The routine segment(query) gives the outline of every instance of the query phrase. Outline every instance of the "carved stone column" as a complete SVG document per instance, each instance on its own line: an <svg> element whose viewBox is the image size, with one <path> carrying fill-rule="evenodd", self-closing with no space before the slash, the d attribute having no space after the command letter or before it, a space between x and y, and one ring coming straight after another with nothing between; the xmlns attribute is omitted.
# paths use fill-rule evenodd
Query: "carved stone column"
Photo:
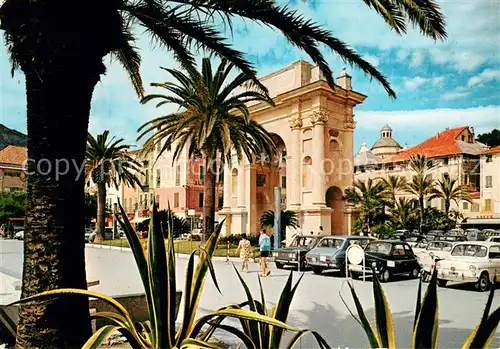
<svg viewBox="0 0 500 349"><path fill-rule="evenodd" d="M245 194L247 190L246 185L247 184L245 179L246 177L245 173L245 169L246 159L242 159L238 167L238 172L237 181L238 185L237 206L239 208L244 208L245 206Z"/></svg>
<svg viewBox="0 0 500 349"><path fill-rule="evenodd" d="M286 199L289 200L289 206L294 207L300 206L301 202L300 195L301 197L302 186L300 172L300 168L302 160L301 157L301 138L300 134L303 124L302 120L299 115L295 115L289 120L289 124L291 129L292 134L291 141L291 165L291 172L290 185L291 186L287 187L290 194L290 197Z"/></svg>
<svg viewBox="0 0 500 349"><path fill-rule="evenodd" d="M323 167L323 163L325 156L325 138L324 125L328 120L327 110L321 107L319 110L314 112L310 118L310 120L313 125L313 153L312 159L313 177L312 179L313 205L318 206L325 206L325 172Z"/></svg>
<svg viewBox="0 0 500 349"><path fill-rule="evenodd" d="M225 163L224 170L224 183L223 204L223 208L227 210L230 210L232 205L232 176L231 167L226 164Z"/></svg>

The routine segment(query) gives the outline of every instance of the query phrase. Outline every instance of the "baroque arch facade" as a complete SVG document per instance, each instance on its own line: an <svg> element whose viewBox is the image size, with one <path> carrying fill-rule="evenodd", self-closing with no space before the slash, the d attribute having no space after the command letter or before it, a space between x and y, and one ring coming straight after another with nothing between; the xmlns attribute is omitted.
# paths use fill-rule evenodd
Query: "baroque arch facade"
<svg viewBox="0 0 500 349"><path fill-rule="evenodd" d="M252 163L245 161L238 163L234 161L231 168L226 168L224 172L224 198L223 209L219 211L220 218L226 218L225 234L254 234L259 232L260 217L265 210L274 209L274 186L281 187L281 208L296 211L299 216L300 231L319 233L319 226L323 227L322 234L348 234L347 213L342 211L344 206L337 203L328 202L327 188L335 187L342 193L353 182L353 134L355 126L353 108L367 97L352 90L350 77L344 70L336 80L337 87L333 91L320 73L318 67L303 61L298 61L283 69L259 79L268 89L275 103L275 108L263 103L254 103L249 105L252 119L258 122L272 134L275 141L280 144L277 159L261 159L257 156Z"/></svg>

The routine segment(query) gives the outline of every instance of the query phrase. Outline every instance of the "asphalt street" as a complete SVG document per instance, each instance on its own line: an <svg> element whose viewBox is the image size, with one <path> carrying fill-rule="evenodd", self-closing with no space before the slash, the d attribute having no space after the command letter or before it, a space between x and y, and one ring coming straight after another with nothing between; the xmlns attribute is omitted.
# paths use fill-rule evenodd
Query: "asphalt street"
<svg viewBox="0 0 500 349"><path fill-rule="evenodd" d="M349 306L355 310L345 280L334 274L316 275L306 271L292 303L288 322L292 325L315 330L321 333L332 347L342 347L357 348L368 347L368 342L360 326L351 316L340 298L340 292ZM456 348L461 346L468 335L479 322L488 293L479 293L464 285L453 285L446 288L439 288L439 317L440 321L439 340L439 348ZM86 248L87 281L99 280L100 284L91 289L111 295L142 292L143 288L131 253L126 251ZM409 347L413 321L418 281L403 278L383 285L389 301L394 320L398 348ZM221 295L217 290L211 280L207 280L200 304L200 314L206 313L227 305L245 300L244 292L230 262L214 262L218 282L221 290ZM0 240L0 273L5 275L0 282L11 283L13 279L19 279L22 271L22 241ZM271 275L263 280L267 304L270 309L278 300L281 291L290 271L273 269ZM369 318L373 320L372 282L354 281L355 288ZM243 275L255 297L259 297L258 278L258 264L250 264L250 272ZM177 261L177 274L178 288L184 288L184 278L187 259L179 257ZM312 338L305 338L298 348L316 348L317 346ZM492 344L493 349L500 347L500 330ZM497 308L500 304L500 295L493 302ZM3 296L9 287L2 286ZM228 337L222 336L225 341L233 341ZM300 275L294 271L295 280Z"/></svg>

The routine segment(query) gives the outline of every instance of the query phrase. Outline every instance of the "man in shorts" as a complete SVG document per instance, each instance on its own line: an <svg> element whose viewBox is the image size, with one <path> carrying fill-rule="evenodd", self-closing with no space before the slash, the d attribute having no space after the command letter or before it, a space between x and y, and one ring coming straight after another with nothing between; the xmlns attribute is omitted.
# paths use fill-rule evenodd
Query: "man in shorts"
<svg viewBox="0 0 500 349"><path fill-rule="evenodd" d="M271 249L271 240L265 229L262 229L260 235L259 242L260 258L260 262L261 270L260 274L263 278L267 276L271 273L268 267L268 259Z"/></svg>

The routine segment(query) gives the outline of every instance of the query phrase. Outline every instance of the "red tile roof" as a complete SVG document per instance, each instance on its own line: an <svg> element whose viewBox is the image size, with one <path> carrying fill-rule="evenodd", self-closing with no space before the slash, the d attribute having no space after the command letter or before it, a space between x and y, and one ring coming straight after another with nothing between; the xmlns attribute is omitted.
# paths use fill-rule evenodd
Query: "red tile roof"
<svg viewBox="0 0 500 349"><path fill-rule="evenodd" d="M26 165L27 157L27 148L25 147L9 145L0 151L0 163L7 164L20 165Z"/></svg>
<svg viewBox="0 0 500 349"><path fill-rule="evenodd" d="M496 147L491 148L481 154L489 154L500 153L500 146L496 146Z"/></svg>
<svg viewBox="0 0 500 349"><path fill-rule="evenodd" d="M459 140L458 136L468 127L466 126L448 129L438 134L415 146L401 151L396 155L386 160L386 162L392 162L407 161L413 156L418 154L426 156L430 158L458 154L481 154L484 150L484 146L478 143L469 143Z"/></svg>

